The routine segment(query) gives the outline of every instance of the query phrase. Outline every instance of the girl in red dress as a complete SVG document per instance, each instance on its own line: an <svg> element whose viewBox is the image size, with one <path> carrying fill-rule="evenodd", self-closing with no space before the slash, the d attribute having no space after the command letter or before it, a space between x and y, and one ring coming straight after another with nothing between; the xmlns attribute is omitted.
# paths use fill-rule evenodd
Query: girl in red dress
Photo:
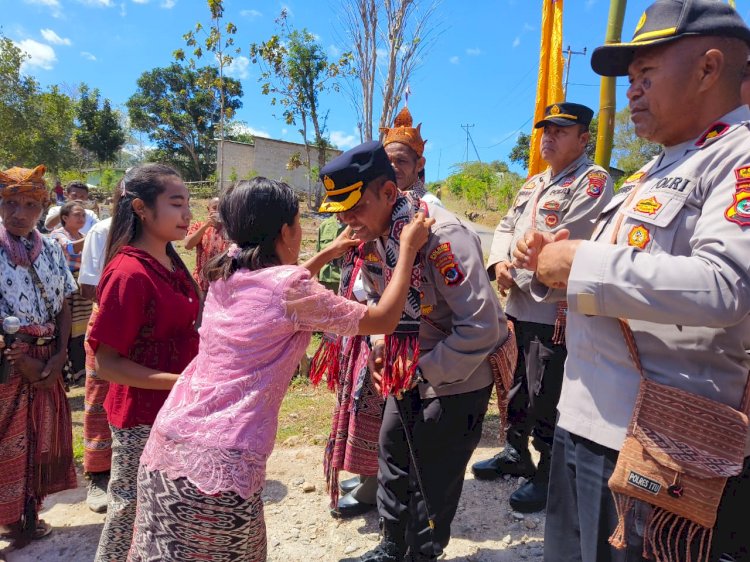
<svg viewBox="0 0 750 562"><path fill-rule="evenodd" d="M184 239L190 223L189 193L178 173L169 166L148 164L131 169L123 179L121 198L115 210L106 252L107 260L98 289L99 313L91 329L88 341L95 353L98 364L97 376L111 382L104 405L112 432L112 464L108 492L108 509L96 556L96 562L121 562L126 559L131 540L136 508L136 488L139 460L156 416L181 372L196 355L198 348L197 324L200 296L198 287L170 242Z"/></svg>

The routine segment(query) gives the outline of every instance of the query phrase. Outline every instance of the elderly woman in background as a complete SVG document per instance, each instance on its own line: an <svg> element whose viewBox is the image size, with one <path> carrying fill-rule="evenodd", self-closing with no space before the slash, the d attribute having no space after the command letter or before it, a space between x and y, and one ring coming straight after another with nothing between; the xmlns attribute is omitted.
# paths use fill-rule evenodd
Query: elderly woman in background
<svg viewBox="0 0 750 562"><path fill-rule="evenodd" d="M11 363L10 376L0 385L0 474L0 524L17 547L48 534L51 528L37 516L44 496L77 486L73 463L71 415L63 386L62 371L67 358L67 347L71 324L69 307L64 299L77 289L59 245L39 234L35 227L49 197L43 178L45 166L38 166L34 169L12 168L0 174L0 273L0 317L4 320L12 316L20 320L20 329L8 347L1 341L3 360Z"/></svg>
<svg viewBox="0 0 750 562"><path fill-rule="evenodd" d="M77 283L81 262L82 251L86 237L81 231L86 222L86 214L84 205L79 201L73 200L62 205L60 212L61 226L50 232L50 237L58 242L62 249L69 268ZM84 339L88 322L92 312L92 302L82 297L78 290L67 299L71 312L71 331L68 352L72 367L73 379L77 380L85 376L85 362Z"/></svg>

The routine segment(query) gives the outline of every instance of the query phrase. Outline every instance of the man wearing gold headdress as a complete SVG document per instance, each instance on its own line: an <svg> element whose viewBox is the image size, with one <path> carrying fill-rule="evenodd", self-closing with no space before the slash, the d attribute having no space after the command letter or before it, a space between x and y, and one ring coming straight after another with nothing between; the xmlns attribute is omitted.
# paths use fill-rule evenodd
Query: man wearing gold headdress
<svg viewBox="0 0 750 562"><path fill-rule="evenodd" d="M48 200L48 193L44 180L45 166L38 166L34 169L12 168L0 173L0 277L0 318L4 329L0 344L0 351L3 355L0 385L0 528L5 527L4 535L18 546L49 533L51 528L37 517L43 498L48 494L76 487L72 448L72 421L62 379L71 327L71 312L66 300L77 288L60 246L54 240L41 236L36 226Z"/></svg>
<svg viewBox="0 0 750 562"><path fill-rule="evenodd" d="M397 187L402 191L411 191L419 194L420 198L427 203L443 206L440 200L434 195L428 192L424 185L426 159L423 155L426 142L421 135L421 123L413 127L413 119L408 107L404 107L395 118L393 127L380 129L384 135L383 144L396 175Z"/></svg>

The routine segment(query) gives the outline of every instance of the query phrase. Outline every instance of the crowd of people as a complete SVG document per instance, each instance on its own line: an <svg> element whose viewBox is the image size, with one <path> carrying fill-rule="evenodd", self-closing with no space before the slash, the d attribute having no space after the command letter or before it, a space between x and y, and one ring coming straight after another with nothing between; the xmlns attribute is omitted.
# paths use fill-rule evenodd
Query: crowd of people
<svg viewBox="0 0 750 562"><path fill-rule="evenodd" d="M0 172L0 313L3 329L0 383L0 524L19 547L52 531L38 515L45 495L75 487L71 416L65 393L64 370L85 365L84 469L90 480L88 504L106 515L95 561L267 560L267 546L262 497L266 465L274 445L281 402L314 331L326 334L309 368L313 383L326 379L337 398L323 464L334 517L352 517L377 509L382 539L359 562L414 562L438 560L448 545L468 463L478 444L493 387L497 392L506 446L501 452L470 467L479 480L515 474L527 478L508 500L513 510L530 513L546 509L545 561L750 561L743 514L750 503L750 272L746 264L750 249L750 30L733 8L712 0L656 0L640 19L631 41L598 47L590 62L598 75L629 77L628 100L637 136L663 146L659 155L615 189L609 173L586 157L592 109L563 100L547 107L539 123L545 171L528 179L496 231L486 264L477 234L424 189L425 142L405 107L382 138L342 153L319 171L326 195L319 211L335 216L321 226L317 254L299 265L302 236L298 198L289 184L261 177L236 182L208 203L208 221L192 224L189 191L175 169L157 163L130 168L114 191L111 218L100 221L86 204L88 186L76 183L52 190L58 204L45 215L49 237L37 230L50 198L42 166ZM190 272L172 244L179 241L197 252L196 270ZM356 476L339 481L342 469ZM533 463L529 441L540 455Z"/></svg>

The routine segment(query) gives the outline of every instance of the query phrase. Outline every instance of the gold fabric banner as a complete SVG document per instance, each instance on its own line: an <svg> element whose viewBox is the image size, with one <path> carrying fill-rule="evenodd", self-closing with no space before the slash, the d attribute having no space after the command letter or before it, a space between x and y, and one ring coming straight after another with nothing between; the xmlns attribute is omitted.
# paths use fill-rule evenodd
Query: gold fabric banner
<svg viewBox="0 0 750 562"><path fill-rule="evenodd" d="M534 116L534 123L543 119L545 107L554 103L564 101L563 86L564 62L562 51L563 27L563 0L543 0L542 25L539 68ZM540 145L542 133L542 129L532 129L528 175L536 175L546 168L546 164L542 161Z"/></svg>

